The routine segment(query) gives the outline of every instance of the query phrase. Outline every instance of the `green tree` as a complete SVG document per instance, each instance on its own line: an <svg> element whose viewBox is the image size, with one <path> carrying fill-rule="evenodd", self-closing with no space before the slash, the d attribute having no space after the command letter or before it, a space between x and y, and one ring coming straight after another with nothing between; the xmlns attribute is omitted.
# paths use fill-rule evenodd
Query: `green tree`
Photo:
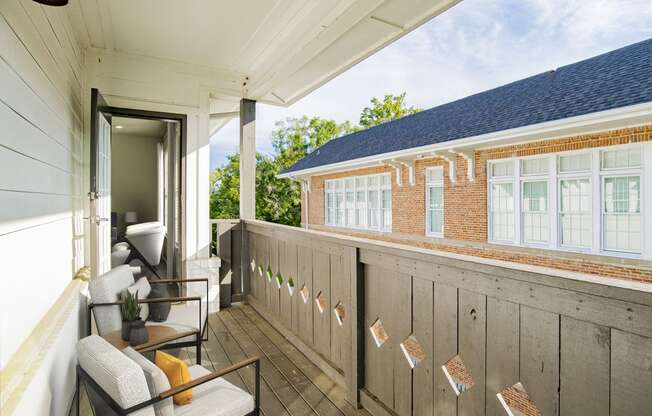
<svg viewBox="0 0 652 416"><path fill-rule="evenodd" d="M300 226L301 206L300 184L289 179L278 179L278 174L333 138L353 132L360 127L355 127L349 122L339 123L333 120L305 116L298 118L288 118L276 123L276 128L272 133L273 155L269 156L256 154L256 219L295 226ZM211 186L210 210L211 218L218 219L239 218L239 154L230 155L225 165L213 171L210 176ZM405 93L397 96L387 94L382 101L376 98L372 98L370 107L364 109L360 118L361 127L367 128L420 110L405 105Z"/></svg>
<svg viewBox="0 0 652 416"><path fill-rule="evenodd" d="M288 118L276 123L276 128L272 133L272 144L276 154L275 159L279 166L281 171L290 167L298 161L317 148L321 146L333 138L353 132L354 129L350 122L338 123L333 120L324 119L317 117L308 118L307 115L299 118Z"/></svg>
<svg viewBox="0 0 652 416"><path fill-rule="evenodd" d="M226 219L239 217L239 154L234 154L227 157L227 163L221 167L214 170L211 174L211 186L213 191L210 197L210 214L212 219Z"/></svg>
<svg viewBox="0 0 652 416"><path fill-rule="evenodd" d="M384 96L382 100L376 97L371 98L371 106L365 107L362 111L359 122L360 126L365 129L418 112L423 110L418 108L406 105L406 92L399 95L395 95L389 94Z"/></svg>

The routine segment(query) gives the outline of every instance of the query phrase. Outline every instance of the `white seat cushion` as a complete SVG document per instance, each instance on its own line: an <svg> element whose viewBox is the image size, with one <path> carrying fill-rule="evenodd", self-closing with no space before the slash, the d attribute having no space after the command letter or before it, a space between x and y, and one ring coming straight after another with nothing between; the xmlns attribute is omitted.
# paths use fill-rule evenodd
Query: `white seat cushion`
<svg viewBox="0 0 652 416"><path fill-rule="evenodd" d="M205 415L216 416L242 416L254 411L254 397L228 382L221 377L193 388L193 398L191 404L181 406L175 405L175 416ZM196 365L189 368L192 380L210 373L211 372L200 366Z"/></svg>
<svg viewBox="0 0 652 416"><path fill-rule="evenodd" d="M134 277L128 265L121 265L113 269L102 275L92 279L89 283L89 290L91 297L91 302L96 303L109 303L119 301L119 294L130 286L134 284ZM100 307L94 307L93 312L99 334L102 335L121 329L122 318L119 306L104 306Z"/></svg>
<svg viewBox="0 0 652 416"><path fill-rule="evenodd" d="M188 283L186 297L201 297L201 322L199 315L199 301L189 301L182 303L172 305L171 309L166 321L160 322L148 321L145 325L166 325L174 327L181 331L197 330L202 331L206 321L208 312L205 283L203 282ZM173 341L175 342L193 342L197 339L193 336Z"/></svg>
<svg viewBox="0 0 652 416"><path fill-rule="evenodd" d="M149 389L143 371L139 365L99 336L93 335L80 340L77 344L77 350L79 365L114 401L124 409L146 401L150 399ZM155 416L153 407L149 406L131 414L139 416Z"/></svg>

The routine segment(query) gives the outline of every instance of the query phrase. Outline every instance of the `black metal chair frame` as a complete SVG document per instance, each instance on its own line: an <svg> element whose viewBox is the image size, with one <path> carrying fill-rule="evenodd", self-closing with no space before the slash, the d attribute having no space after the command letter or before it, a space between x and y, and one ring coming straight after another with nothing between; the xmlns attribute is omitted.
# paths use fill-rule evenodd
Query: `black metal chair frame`
<svg viewBox="0 0 652 416"><path fill-rule="evenodd" d="M79 415L80 399L79 401L81 383L85 383L86 386L92 388L107 405L118 415L126 415L152 405L187 390L228 374L245 367L253 364L255 366L254 411L242 416L259 416L260 412L260 361L259 357L252 357L228 367L198 378L175 388L172 388L150 399L127 408L123 408L105 391L97 383L79 364L76 367L77 378L75 396L77 415Z"/></svg>
<svg viewBox="0 0 652 416"><path fill-rule="evenodd" d="M202 323L202 298L194 296L144 299L139 299L137 303L143 303L147 304L152 303L195 301L199 302L198 325L199 330L197 332L195 341L174 342L174 341L158 346L161 350L189 347L195 346L196 350L196 362L201 365L202 356L201 351L202 342L208 341L208 333L207 329L208 323L209 307L208 296L209 286L208 279L204 278L196 278L194 279L167 279L151 280L149 284L166 284L173 283L204 282L206 285L206 291L207 313L206 319ZM125 302L121 300L116 302L98 303L89 303L87 311L87 334L90 335L92 330L91 326L91 322L94 317L92 314L93 309L98 307L119 306Z"/></svg>

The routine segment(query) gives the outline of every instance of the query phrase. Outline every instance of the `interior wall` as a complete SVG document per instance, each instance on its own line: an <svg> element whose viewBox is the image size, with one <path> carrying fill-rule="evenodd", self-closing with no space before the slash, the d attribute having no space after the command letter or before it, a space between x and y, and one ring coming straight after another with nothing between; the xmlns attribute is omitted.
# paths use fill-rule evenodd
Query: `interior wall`
<svg viewBox="0 0 652 416"><path fill-rule="evenodd" d="M158 204L158 172L157 145L160 141L161 137L149 137L120 134L114 131L112 138L111 176L111 210L117 212L119 230L124 230L124 213L128 211L136 211L139 222L157 221L158 216L157 208Z"/></svg>
<svg viewBox="0 0 652 416"><path fill-rule="evenodd" d="M0 413L7 416L13 413L62 415L67 413L75 384L57 381L56 374L70 375L76 360L74 346L80 325L78 309L80 284L71 278L84 263L84 177L88 172L83 153L82 116L82 86L84 82L83 54L64 10L40 5L28 0L1 0L0 5L0 156L0 256L2 266L0 289L4 299L0 303L0 363L3 381L3 396ZM39 326L51 313L65 294L76 305L60 316L43 331ZM45 413L25 413L27 403L36 403ZM26 391L40 392L27 399ZM43 342L26 342L40 336ZM57 356L56 362L45 357ZM50 381L48 389L41 384Z"/></svg>

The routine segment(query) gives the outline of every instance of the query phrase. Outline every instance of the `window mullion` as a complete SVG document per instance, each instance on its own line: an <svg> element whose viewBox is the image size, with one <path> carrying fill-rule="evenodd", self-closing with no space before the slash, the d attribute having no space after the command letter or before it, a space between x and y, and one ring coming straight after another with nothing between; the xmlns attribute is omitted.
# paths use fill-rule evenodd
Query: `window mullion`
<svg viewBox="0 0 652 416"><path fill-rule="evenodd" d="M514 243L518 245L522 245L524 241L522 234L522 223L521 219L522 203L521 199L522 197L520 170L521 170L521 165L520 160L516 159L511 163L514 163L514 176L512 188L513 188L514 230Z"/></svg>
<svg viewBox="0 0 652 416"><path fill-rule="evenodd" d="M641 189L641 228L642 236L641 240L642 244L642 253L645 258L652 259L652 219L650 215L644 215L652 210L652 192L646 191L651 189L649 184L652 184L652 142L647 142L643 144L642 158Z"/></svg>
<svg viewBox="0 0 652 416"><path fill-rule="evenodd" d="M602 184L600 172L601 163L600 156L600 149L594 148L591 152L592 159L591 168L592 168L591 175L592 203L591 210L593 230L592 246L591 251L594 253L599 253L602 249Z"/></svg>
<svg viewBox="0 0 652 416"><path fill-rule="evenodd" d="M549 226L549 246L552 248L559 248L559 215L560 207L558 199L558 195L559 189L558 190L557 165L557 157L549 157L548 195L548 204Z"/></svg>

